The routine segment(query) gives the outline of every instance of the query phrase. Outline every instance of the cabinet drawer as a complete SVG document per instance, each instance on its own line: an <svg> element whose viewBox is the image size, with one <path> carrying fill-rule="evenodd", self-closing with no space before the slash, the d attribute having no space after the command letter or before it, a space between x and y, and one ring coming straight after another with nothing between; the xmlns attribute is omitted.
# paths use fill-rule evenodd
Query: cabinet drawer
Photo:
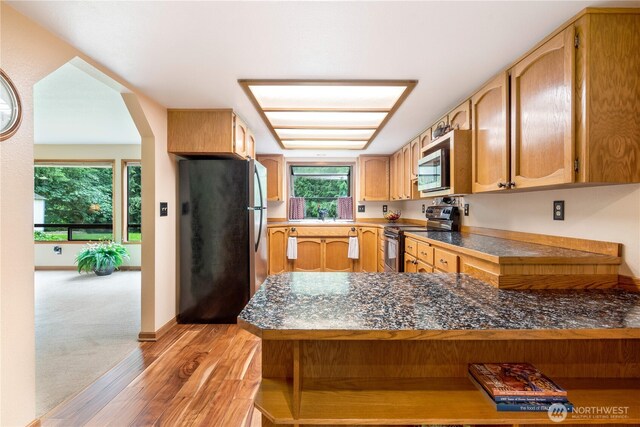
<svg viewBox="0 0 640 427"><path fill-rule="evenodd" d="M434 248L426 243L418 242L417 247L417 258L418 260L430 265L433 265L434 261Z"/></svg>
<svg viewBox="0 0 640 427"><path fill-rule="evenodd" d="M412 239L407 238L405 241L405 252L409 254L414 257L418 256L417 255L418 242Z"/></svg>
<svg viewBox="0 0 640 427"><path fill-rule="evenodd" d="M438 248L436 248L434 252L434 265L436 269L445 272L454 273L458 273L458 261L459 257L454 253L449 252Z"/></svg>

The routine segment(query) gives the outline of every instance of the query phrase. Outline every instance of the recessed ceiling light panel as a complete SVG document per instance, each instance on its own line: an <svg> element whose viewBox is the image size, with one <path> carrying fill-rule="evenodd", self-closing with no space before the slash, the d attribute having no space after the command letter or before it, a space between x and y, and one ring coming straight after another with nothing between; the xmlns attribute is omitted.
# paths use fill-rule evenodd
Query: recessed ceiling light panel
<svg viewBox="0 0 640 427"><path fill-rule="evenodd" d="M271 124L274 128L278 128L292 126L315 128L319 126L347 128L352 127L362 127L367 126L377 128L389 113L383 112L337 112L301 111L292 111L290 112L266 112L265 114Z"/></svg>
<svg viewBox="0 0 640 427"><path fill-rule="evenodd" d="M284 148L295 149L362 149L366 141L335 140L283 140Z"/></svg>
<svg viewBox="0 0 640 427"><path fill-rule="evenodd" d="M304 139L308 138L325 139L355 139L367 141L369 140L375 131L375 129L283 129L275 128L276 132L282 140L289 139Z"/></svg>
<svg viewBox="0 0 640 427"><path fill-rule="evenodd" d="M321 81L281 80L238 80L278 142L283 148L348 149L359 149L366 148L392 116L416 85L418 81L406 80Z"/></svg>
<svg viewBox="0 0 640 427"><path fill-rule="evenodd" d="M406 86L350 86L336 85L332 86L290 85L253 85L248 87L254 95L259 104L263 109L276 108L373 108L390 109L406 89Z"/></svg>

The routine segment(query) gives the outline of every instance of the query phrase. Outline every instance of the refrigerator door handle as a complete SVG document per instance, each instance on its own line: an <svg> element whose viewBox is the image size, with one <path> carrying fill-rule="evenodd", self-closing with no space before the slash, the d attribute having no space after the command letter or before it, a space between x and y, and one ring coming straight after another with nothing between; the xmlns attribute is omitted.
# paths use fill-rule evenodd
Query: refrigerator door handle
<svg viewBox="0 0 640 427"><path fill-rule="evenodd" d="M264 211L263 207L264 201L262 198L262 184L257 169L254 169L254 173L257 181L260 197L260 202L258 207L254 207L254 210L260 210L260 217L258 234L258 238L255 244L255 250L257 253L260 244L263 224Z"/></svg>

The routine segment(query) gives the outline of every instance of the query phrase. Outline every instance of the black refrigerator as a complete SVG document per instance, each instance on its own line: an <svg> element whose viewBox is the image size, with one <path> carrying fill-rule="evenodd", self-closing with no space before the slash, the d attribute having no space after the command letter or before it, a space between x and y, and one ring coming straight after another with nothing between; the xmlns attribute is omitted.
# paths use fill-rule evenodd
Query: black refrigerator
<svg viewBox="0 0 640 427"><path fill-rule="evenodd" d="M179 262L180 268L178 322L183 323L236 323L236 317L265 278L267 273L266 204L266 169L256 160L204 159L200 160L180 160L179 165L180 230Z"/></svg>

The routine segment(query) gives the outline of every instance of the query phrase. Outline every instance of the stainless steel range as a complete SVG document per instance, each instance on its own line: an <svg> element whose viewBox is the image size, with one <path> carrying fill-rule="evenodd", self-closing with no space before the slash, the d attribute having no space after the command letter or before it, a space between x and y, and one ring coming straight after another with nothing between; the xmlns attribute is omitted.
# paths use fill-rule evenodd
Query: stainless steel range
<svg viewBox="0 0 640 427"><path fill-rule="evenodd" d="M427 225L423 227L407 224L394 224L385 226L384 231L384 254L385 272L400 272L404 271L404 233L412 231L431 231L446 232L459 231L460 227L460 215L457 207L449 205L437 205L428 207L426 211Z"/></svg>

